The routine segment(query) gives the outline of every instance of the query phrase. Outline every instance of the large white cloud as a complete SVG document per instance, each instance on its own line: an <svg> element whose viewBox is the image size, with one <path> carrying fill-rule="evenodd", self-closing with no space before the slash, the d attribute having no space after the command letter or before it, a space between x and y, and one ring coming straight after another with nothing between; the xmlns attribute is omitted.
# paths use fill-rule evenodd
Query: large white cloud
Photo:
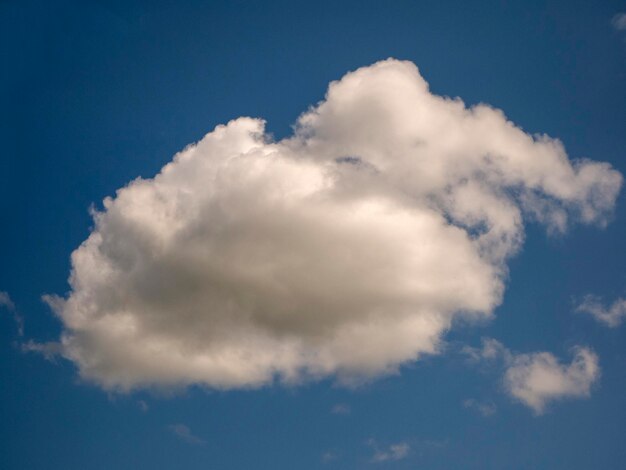
<svg viewBox="0 0 626 470"><path fill-rule="evenodd" d="M106 388L124 390L148 385L176 386L196 383L221 388L258 386L278 379L290 382L332 375L343 381L360 380L395 371L400 364L438 351L438 344L455 317L487 318L502 299L507 260L522 244L524 220L533 219L562 232L571 220L603 224L612 209L623 178L607 164L588 161L570 162L560 142L545 136L531 137L506 119L502 112L482 104L468 109L461 100L432 95L413 63L388 60L352 72L330 86L325 100L300 117L293 137L274 143L264 134L264 121L244 117L219 127L175 156L153 180L137 179L104 201L104 210L94 214L95 228L87 240L72 254L71 290L66 299L49 298L63 324L62 347L64 356L77 363L81 376Z"/></svg>

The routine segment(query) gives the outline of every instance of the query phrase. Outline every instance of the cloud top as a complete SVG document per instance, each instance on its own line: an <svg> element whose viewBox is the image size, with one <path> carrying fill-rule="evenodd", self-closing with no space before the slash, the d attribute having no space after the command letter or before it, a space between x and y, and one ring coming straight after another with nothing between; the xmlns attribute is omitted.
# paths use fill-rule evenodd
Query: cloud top
<svg viewBox="0 0 626 470"><path fill-rule="evenodd" d="M273 143L265 133L262 119L240 118L219 127L175 156L153 179L137 179L104 201L102 210L94 213L95 227L87 240L72 254L71 290L66 298L46 297L63 323L62 354L77 365L82 377L108 389L125 390L147 386L182 386L195 383L217 388L254 387L280 380L291 383L333 375L345 384L395 372L401 364L438 352L439 342L456 317L489 318L503 296L507 260L522 246L525 221L534 220L562 233L573 222L604 224L612 211L623 177L608 164L583 160L570 162L559 140L526 134L499 111L483 104L469 108L460 100L433 95L413 63L390 59L353 72L330 84L325 100L299 117L293 137Z"/></svg>

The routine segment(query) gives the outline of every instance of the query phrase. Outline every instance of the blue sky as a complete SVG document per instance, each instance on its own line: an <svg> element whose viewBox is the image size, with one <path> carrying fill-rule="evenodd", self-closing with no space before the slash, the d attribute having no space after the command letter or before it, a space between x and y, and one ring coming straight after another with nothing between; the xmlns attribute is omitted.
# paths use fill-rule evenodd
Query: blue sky
<svg viewBox="0 0 626 470"><path fill-rule="evenodd" d="M617 173L626 174L626 27L624 2L3 2L0 6L0 204L4 222L0 232L0 468L622 468L626 460L626 328L621 300L626 296L626 192L618 192ZM526 194L540 193L545 205L511 198L512 209L521 208L522 227L502 224L506 234L524 235L523 245L506 244L508 255L477 260L474 250L424 265L429 287L441 300L402 299L430 318L431 309L445 320L421 342L406 344L407 354L370 340L336 354L334 344L316 343L317 328L337 333L334 321L304 324L308 303L298 303L300 271L279 263L286 290L301 311L279 296L252 296L250 312L257 304L285 310L295 321L257 319L273 340L284 332L303 342L316 359L295 352L296 363L313 376L288 379L289 359L274 353L286 341L264 343L255 328L250 346L254 360L268 352L270 359L238 376L239 382L203 370L183 373L180 367L116 358L107 334L92 323L77 326L75 313L87 308L80 292L95 292L104 267L80 268L83 289L68 283L70 256L94 229L143 267L141 237L116 231L121 224L102 203L136 178L153 178L181 150L241 115L267 120L265 130L282 155L279 170L265 170L267 187L285 187L281 197L307 186L325 158L357 205L346 208L335 194L325 211L298 199L283 220L271 211L268 225L236 224L230 239L257 240L287 253L319 246L316 227L343 227L348 237L351 208L360 207L364 193L380 183L385 196L408 193L421 204L429 195L418 191L435 178L421 179L434 165L385 167L390 150L399 148L394 127L396 109L380 98L390 121L340 103L352 90L348 76L333 96L325 98L329 83L389 57L406 60L360 71L363 86L356 104L379 97L400 97L398 107L422 76L431 92L420 96L429 121L441 113L447 133L461 128L453 111L438 109L431 96L461 97L467 107L483 102L502 111L528 135L545 134L562 142L570 160L585 159L597 172L586 182L569 175L569 164L554 170L529 170L529 177L509 188L498 173L476 184L505 199L530 188L534 173L556 181ZM155 294L141 305L130 288L128 296L115 300L141 325L151 324L164 340L188 346L199 340L186 357L210 344L219 344L241 325L204 337L194 331L207 325L195 316L201 307L219 324L220 308L206 307L230 299L249 299L250 289L261 284L226 281L226 273L219 271L199 289L215 293L189 304L186 293L167 296L190 279L177 277L164 261L147 265L129 280ZM319 257L305 258L325 279L331 254L356 251L366 242L392 259L412 244L399 215L407 206L395 202L380 212L364 214L363 236L324 245ZM262 194L247 179L247 162L234 167L232 182L216 189L222 205L245 197L249 208L267 209ZM307 299L327 306L325 292L354 293L341 298L359 314L375 302L358 289L372 282L359 268L340 290L323 283ZM493 147L492 136L502 134L506 156L511 137L499 120L480 137L462 134L460 149ZM300 115L325 99L328 106L316 108L309 129L315 137L283 142ZM509 178L524 173L527 163L559 153L533 140L518 167L501 170ZM202 231L199 239L216 243L224 253L257 253L257 241L235 245ZM446 274L477 266L461 279L470 294L435 281L440 265ZM456 212L463 198L444 195L441 209L452 225L466 227ZM235 211L213 212L200 204L209 227L225 227ZM146 229L152 209L125 218L124 228ZM360 165L386 168L384 181L358 178ZM41 297L47 294L76 299L56 312ZM372 115L371 148L353 134ZM385 310L379 331L392 335L397 321ZM208 143L188 159L214 158L217 150ZM140 330L135 343L139 355L154 331ZM164 290L151 278L151 266L167 274ZM421 136L433 148L444 149L439 133ZM194 204L208 185L188 182ZM558 210L565 211L571 221L564 230L558 229ZM96 228L90 206L109 215ZM256 143L260 153L274 149L269 137ZM338 319L347 311L330 302L327 310ZM74 346L58 346L61 333L74 337ZM458 153L441 151L438 158L455 163ZM390 272L402 279L403 265L390 262ZM589 224L580 213L584 204L592 203ZM96 311L107 309L106 295L97 296ZM479 159L469 180L487 171ZM113 297L126 289L122 282L110 284ZM377 285L385 295L396 290L382 280ZM378 77L394 87L369 88ZM269 370L279 371L267 381L254 379ZM378 269L377 263L340 266ZM443 253L459 248L460 242L442 246ZM314 356L328 346L329 361ZM163 314L153 326L152 307ZM451 236L447 225L435 241ZM500 227L491 216L479 222ZM357 364L360 350L372 353ZM299 160L315 162L298 170ZM429 353L430 338L440 341ZM487 207L479 198L472 208Z"/></svg>

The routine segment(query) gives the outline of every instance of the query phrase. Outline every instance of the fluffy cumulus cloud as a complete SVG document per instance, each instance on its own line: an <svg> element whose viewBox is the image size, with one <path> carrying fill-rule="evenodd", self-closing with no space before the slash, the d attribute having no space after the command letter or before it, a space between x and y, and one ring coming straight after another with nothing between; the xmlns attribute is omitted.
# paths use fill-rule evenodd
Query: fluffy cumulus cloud
<svg viewBox="0 0 626 470"><path fill-rule="evenodd" d="M570 161L560 141L544 136L530 136L505 118L504 113L485 104L467 108L461 100L433 95L413 63L388 60L354 71L330 85L325 99L298 118L293 136L277 142L267 136L261 119L239 118L217 128L175 156L153 179L137 179L105 200L101 211L94 213L94 229L86 241L72 254L71 290L66 298L47 298L63 323L62 354L77 365L82 377L109 389L127 390L138 387L201 384L216 388L255 387L277 380L291 383L328 376L351 383L396 371L401 364L438 351L441 338L456 317L488 318L502 299L507 259L517 252L524 238L524 221L534 220L554 231L565 231L571 222L603 224L612 209L623 178L607 164L584 160Z"/></svg>
<svg viewBox="0 0 626 470"><path fill-rule="evenodd" d="M580 305L575 309L579 312L586 313L593 316L598 321L612 328L619 326L626 318L626 299L620 298L616 299L610 306L604 306L602 302L598 297L592 296L587 296Z"/></svg>
<svg viewBox="0 0 626 470"><path fill-rule="evenodd" d="M597 355L587 348L577 348L571 364L561 364L552 354L545 352L516 356L507 371L505 377L505 385L512 396L531 408L538 414L542 414L547 403L555 399L589 397L592 384L598 379L600 372Z"/></svg>

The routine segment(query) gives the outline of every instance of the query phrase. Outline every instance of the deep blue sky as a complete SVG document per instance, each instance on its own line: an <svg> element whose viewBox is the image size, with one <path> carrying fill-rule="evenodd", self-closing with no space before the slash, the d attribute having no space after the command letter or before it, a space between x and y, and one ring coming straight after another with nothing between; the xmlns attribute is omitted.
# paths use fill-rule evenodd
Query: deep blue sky
<svg viewBox="0 0 626 470"><path fill-rule="evenodd" d="M357 68L391 56L415 62L435 93L496 105L526 131L546 133L563 141L570 156L611 162L622 174L626 174L626 32L613 29L610 18L626 8L626 2L602 1L260 2L0 2L0 214L0 291L9 292L25 322L25 339L57 340L61 326L40 299L43 293L66 293L70 254L87 236L92 222L87 209L137 176L152 177L176 152L222 123L242 115L265 118L275 137L288 136L296 116L323 98L328 83ZM626 325L610 330L587 316L572 314L574 301L589 291L610 300L626 293L626 195L621 192L613 221L606 229L577 226L562 237L548 237L543 228L529 225L524 250L513 260L505 299L492 324L457 328L448 337L451 343L477 345L483 336L495 337L515 351L548 350L565 359L572 344L588 344L598 353L603 374L590 399L563 401L538 418L502 393L499 374L471 367L454 350L404 369L400 376L383 379L357 390L341 389L329 381L290 389L277 386L254 391L215 392L194 388L171 395L148 392L114 396L78 381L74 366L62 360L52 363L35 354L23 354L11 315L0 315L0 469L266 468L279 469L392 467L442 469L620 469L626 467ZM372 438L382 447L402 441L412 445L408 459L372 465ZM498 412L488 418L461 405L468 398L495 403ZM171 432L171 425L186 424L205 445L190 443ZM350 407L350 414L335 414L330 411L339 402ZM334 452L338 459L323 464L323 453Z"/></svg>

